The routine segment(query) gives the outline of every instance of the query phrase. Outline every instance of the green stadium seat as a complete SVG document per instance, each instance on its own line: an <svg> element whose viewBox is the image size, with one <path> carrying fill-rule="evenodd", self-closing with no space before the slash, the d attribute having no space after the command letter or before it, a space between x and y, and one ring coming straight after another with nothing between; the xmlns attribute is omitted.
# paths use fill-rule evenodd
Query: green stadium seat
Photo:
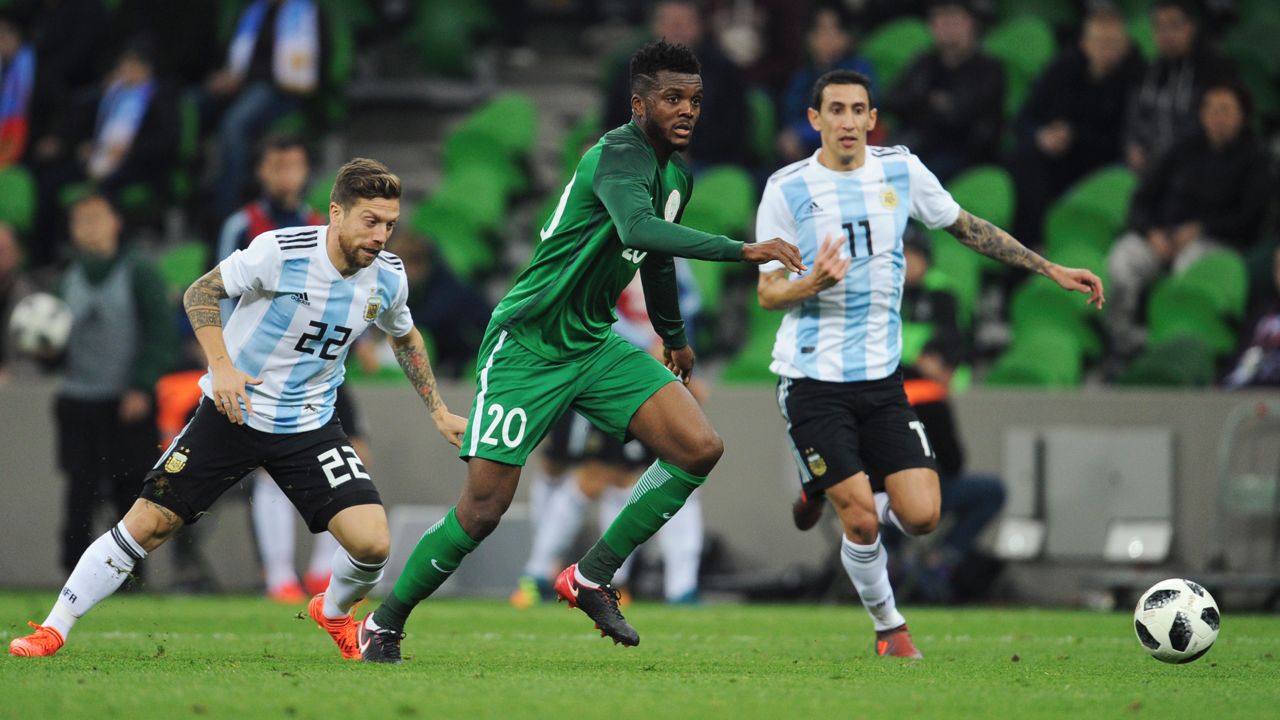
<svg viewBox="0 0 1280 720"><path fill-rule="evenodd" d="M468 78L474 74L473 53L473 25L465 14L449 7L449 2L419 2L413 20L403 31L402 40L416 51L423 70L433 75L455 78ZM482 3L464 3L480 6Z"/></svg>
<svg viewBox="0 0 1280 720"><path fill-rule="evenodd" d="M1217 355L1229 354L1235 347L1236 339L1217 310L1213 296L1196 284L1184 282L1177 276L1160 279L1148 298L1148 346L1156 346L1181 335L1197 336Z"/></svg>
<svg viewBox="0 0 1280 720"><path fill-rule="evenodd" d="M1202 339L1193 335L1183 334L1172 337L1160 344L1152 346L1123 371L1117 379L1118 384L1132 386L1162 386L1207 387L1213 384L1215 377L1214 352Z"/></svg>
<svg viewBox="0 0 1280 720"><path fill-rule="evenodd" d="M20 233L27 233L32 229L36 210L36 186L33 177L25 167L20 165L11 165L0 170L0 221L9 223Z"/></svg>
<svg viewBox="0 0 1280 720"><path fill-rule="evenodd" d="M516 159L502 152L495 152L492 136L486 131L476 128L465 128L450 134L445 138L442 152L446 177L450 174L481 167L485 168L498 183L493 190L501 193L504 200L523 195L528 189L529 181L521 163Z"/></svg>
<svg viewBox="0 0 1280 720"><path fill-rule="evenodd" d="M758 88L754 88L748 92L748 105L750 132L749 137L753 157L758 164L772 167L775 155L775 144L778 132L777 112L773 101L767 92Z"/></svg>
<svg viewBox="0 0 1280 720"><path fill-rule="evenodd" d="M727 364L721 377L722 382L729 384L745 384L766 385L776 383L777 377L768 369L772 359L772 350L778 329L785 314L783 311L771 311L761 308L753 296L749 301L747 316L748 322L746 341L734 358Z"/></svg>
<svg viewBox="0 0 1280 720"><path fill-rule="evenodd" d="M1048 211L1045 222L1045 245L1051 253L1073 245L1086 244L1106 253L1114 241L1126 229L1129 204L1137 183L1136 176L1125 166L1112 166L1094 172L1071 187Z"/></svg>
<svg viewBox="0 0 1280 720"><path fill-rule="evenodd" d="M1157 55L1154 36L1154 31L1149 14L1144 11L1137 15L1130 15L1127 26L1130 37L1146 61L1151 62L1155 60Z"/></svg>
<svg viewBox="0 0 1280 720"><path fill-rule="evenodd" d="M955 178L946 187L958 204L967 211L991 222L999 227L1007 229L1012 226L1015 201L1013 182L1007 171L995 165L984 165L971 168ZM998 271L1004 266L999 261L979 254L977 260L980 271Z"/></svg>
<svg viewBox="0 0 1280 720"><path fill-rule="evenodd" d="M205 244L198 242L182 242L166 249L157 257L156 266L165 283L170 295L180 296L189 286L209 269L208 249Z"/></svg>
<svg viewBox="0 0 1280 720"><path fill-rule="evenodd" d="M410 225L412 229L430 238L438 248L444 261L459 277L471 279L482 277L494 270L497 265L497 257L492 246L485 240L483 232L462 209L447 204L437 203L433 200L422 205L410 215Z"/></svg>
<svg viewBox="0 0 1280 720"><path fill-rule="evenodd" d="M313 179L309 184L306 196L307 205L317 212L327 217L332 187L336 181L336 169L319 179Z"/></svg>
<svg viewBox="0 0 1280 720"><path fill-rule="evenodd" d="M1179 282L1202 288L1213 301L1216 311L1236 319L1243 317L1249 294L1249 274L1243 258L1238 254L1227 251L1208 254L1191 265L1180 275Z"/></svg>
<svg viewBox="0 0 1280 720"><path fill-rule="evenodd" d="M915 17L903 17L883 24L864 39L860 50L875 70L879 87L889 90L893 88L902 72L919 56L931 48L933 41L924 21Z"/></svg>
<svg viewBox="0 0 1280 720"><path fill-rule="evenodd" d="M496 149L514 159L527 158L531 155L537 139L539 121L536 106L532 99L522 93L508 92L495 96L467 117L455 131L474 131L488 134L493 143L489 151Z"/></svg>
<svg viewBox="0 0 1280 720"><path fill-rule="evenodd" d="M721 299L724 288L726 275L733 266L729 263L698 260L689 260L688 266L698 290L701 302L701 308L703 315L712 318L718 317L721 309Z"/></svg>
<svg viewBox="0 0 1280 720"><path fill-rule="evenodd" d="M737 166L723 165L706 170L695 178L692 197L681 220L681 224L706 232L726 235L741 240L746 234L757 204L757 197L754 182L746 171Z"/></svg>
<svg viewBox="0 0 1280 720"><path fill-rule="evenodd" d="M1031 84L1053 57L1056 51L1056 44L1052 28L1044 19L1031 15L1020 15L1002 23L990 31L983 40L983 47L990 54L1001 61L1006 71L1006 116L1011 117L1019 111Z"/></svg>
<svg viewBox="0 0 1280 720"><path fill-rule="evenodd" d="M1071 331L1056 327L1035 327L1015 334L1013 345L999 359L985 379L986 385L1012 387L1023 386L1056 387L1077 387L1081 381L1083 352L1078 340Z"/></svg>
<svg viewBox="0 0 1280 720"><path fill-rule="evenodd" d="M1100 357L1102 350L1102 339L1089 323L1085 312L1088 307L1083 295L1065 291L1048 278L1036 277L1024 283L1013 293L1010 302L1010 321L1014 336L1034 334L1041 328L1055 328L1071 333L1075 338L1084 355L1091 358Z"/></svg>
<svg viewBox="0 0 1280 720"><path fill-rule="evenodd" d="M1118 231L1123 228L1127 220L1131 198L1137 186L1138 178L1130 169L1122 165L1113 165L1096 171L1087 176L1068 189L1064 195L1064 200L1070 204L1090 209L1109 220Z"/></svg>
<svg viewBox="0 0 1280 720"><path fill-rule="evenodd" d="M910 364L914 363L923 348L934 335L935 327L930 323L904 321L901 328L902 336L901 363Z"/></svg>
<svg viewBox="0 0 1280 720"><path fill-rule="evenodd" d="M925 287L931 287L931 278L935 284L940 276L946 278L946 288L953 292L957 300L958 320L962 328L970 327L981 289L981 256L942 230L933 230L928 232L933 240L933 266L925 278Z"/></svg>
<svg viewBox="0 0 1280 720"><path fill-rule="evenodd" d="M1109 278L1107 270L1106 256L1096 248L1086 244L1075 244L1054 249L1048 256L1050 260L1066 267L1084 268L1092 271L1102 280L1104 288L1109 287ZM1087 305L1081 303L1087 316L1089 311Z"/></svg>

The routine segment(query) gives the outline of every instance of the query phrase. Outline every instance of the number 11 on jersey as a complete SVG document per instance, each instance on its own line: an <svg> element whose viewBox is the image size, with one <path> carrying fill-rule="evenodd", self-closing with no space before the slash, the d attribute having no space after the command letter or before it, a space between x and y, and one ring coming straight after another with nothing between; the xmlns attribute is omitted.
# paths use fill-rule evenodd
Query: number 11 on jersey
<svg viewBox="0 0 1280 720"><path fill-rule="evenodd" d="M850 223L846 222L841 225L848 239L851 257L856 257L858 256L854 223ZM866 241L867 253L869 255L874 254L872 242L870 223L868 219L863 219L857 223L857 227L861 227Z"/></svg>

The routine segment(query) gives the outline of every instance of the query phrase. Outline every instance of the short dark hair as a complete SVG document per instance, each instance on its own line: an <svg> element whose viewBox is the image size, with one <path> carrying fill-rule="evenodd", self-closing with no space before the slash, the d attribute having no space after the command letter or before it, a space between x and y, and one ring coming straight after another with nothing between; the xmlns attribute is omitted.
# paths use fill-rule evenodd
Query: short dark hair
<svg viewBox="0 0 1280 720"><path fill-rule="evenodd" d="M1230 75L1221 75L1208 82L1200 96L1201 102L1211 92L1224 90L1233 94L1239 104L1246 123L1250 120L1254 107L1252 94L1248 87L1238 79Z"/></svg>
<svg viewBox="0 0 1280 720"><path fill-rule="evenodd" d="M330 197L330 201L348 210L357 200L378 198L389 199L399 199L401 195L401 183L399 177L390 171L383 163L368 158L355 158L342 166L337 173Z"/></svg>
<svg viewBox="0 0 1280 720"><path fill-rule="evenodd" d="M74 193L71 198L67 208L68 215L72 214L80 207L88 203L97 201L105 204L112 214L119 215L119 211L113 198L107 193L97 188L87 187Z"/></svg>
<svg viewBox="0 0 1280 720"><path fill-rule="evenodd" d="M286 133L272 133L264 137L258 144L255 165L261 163L268 153L297 149L301 149L310 161L310 155L307 145L300 136Z"/></svg>
<svg viewBox="0 0 1280 720"><path fill-rule="evenodd" d="M1198 25L1202 19L1200 3L1195 0L1156 0L1151 7L1151 13L1163 9L1176 9L1180 11L1194 23Z"/></svg>
<svg viewBox="0 0 1280 720"><path fill-rule="evenodd" d="M833 70L824 74L815 82L811 100L811 107L820 111L823 92L828 85L837 84L842 85L853 84L862 85L866 90L871 108L874 107L874 99L872 94L871 81L868 76L853 70Z"/></svg>
<svg viewBox="0 0 1280 720"><path fill-rule="evenodd" d="M630 83L632 93L643 96L652 91L656 86L658 72L665 71L697 75L701 73L701 65L693 51L685 45L669 43L663 38L644 45L633 54L630 60Z"/></svg>

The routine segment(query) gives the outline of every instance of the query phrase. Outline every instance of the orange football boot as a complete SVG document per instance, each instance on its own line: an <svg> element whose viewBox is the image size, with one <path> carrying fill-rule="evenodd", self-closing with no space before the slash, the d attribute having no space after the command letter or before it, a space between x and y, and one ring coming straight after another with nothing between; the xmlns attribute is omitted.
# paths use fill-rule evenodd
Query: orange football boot
<svg viewBox="0 0 1280 720"><path fill-rule="evenodd" d="M28 621L28 625L37 631L32 634L12 640L9 647L10 654L14 656L52 656L64 645L65 641L62 635L55 629L51 627L38 625L33 622Z"/></svg>
<svg viewBox="0 0 1280 720"><path fill-rule="evenodd" d="M310 601L308 607L308 613L315 622L332 637L341 652L343 658L349 660L361 660L361 654L357 638L358 628L353 616L354 606L351 612L339 619L329 619L323 614L324 594L320 593L314 596Z"/></svg>
<svg viewBox="0 0 1280 720"><path fill-rule="evenodd" d="M916 659L922 659L923 655L915 646L908 631L907 625L904 624L893 629L876 632L875 650L878 656L885 657L896 657Z"/></svg>

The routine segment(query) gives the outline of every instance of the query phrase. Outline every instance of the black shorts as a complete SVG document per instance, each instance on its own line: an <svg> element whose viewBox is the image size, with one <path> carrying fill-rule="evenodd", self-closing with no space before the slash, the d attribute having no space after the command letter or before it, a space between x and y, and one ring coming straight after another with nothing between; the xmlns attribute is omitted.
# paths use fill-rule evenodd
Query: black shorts
<svg viewBox="0 0 1280 720"><path fill-rule="evenodd" d="M324 426L315 430L286 434L267 433L230 422L215 410L209 398L202 399L190 423L181 431L147 475L140 497L169 509L189 524L194 523L222 494L257 467L264 467L303 517L312 533L324 532L334 515L350 506L381 503L380 496L348 440L336 415Z"/></svg>
<svg viewBox="0 0 1280 720"><path fill-rule="evenodd" d="M884 490L884 477L899 471L916 468L936 469L935 458L925 436L923 426L907 400L900 371L888 377L874 381L840 383L803 379L781 378L778 385L778 399L781 412L787 423L803 491L811 496L863 471L869 475L874 491Z"/></svg>
<svg viewBox="0 0 1280 720"><path fill-rule="evenodd" d="M562 464L574 464L590 461L631 468L643 468L652 464L657 457L645 445L634 439L624 442L598 429L585 418L570 410L560 417L552 427L546 452L548 459Z"/></svg>

